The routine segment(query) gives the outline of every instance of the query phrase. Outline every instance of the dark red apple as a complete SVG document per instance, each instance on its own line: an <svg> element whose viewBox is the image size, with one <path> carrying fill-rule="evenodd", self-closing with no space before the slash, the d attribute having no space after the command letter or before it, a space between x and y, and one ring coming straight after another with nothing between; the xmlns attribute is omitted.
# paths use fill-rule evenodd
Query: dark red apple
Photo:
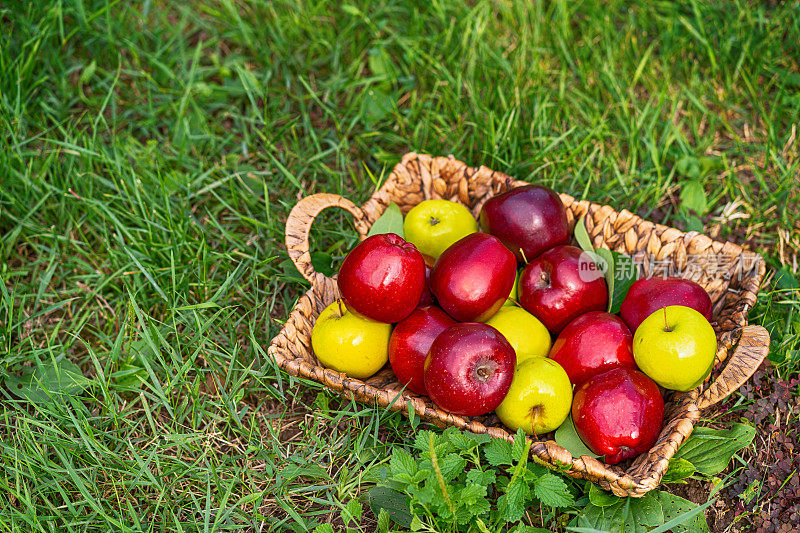
<svg viewBox="0 0 800 533"><path fill-rule="evenodd" d="M473 233L454 243L441 254L433 268L430 280L431 290L441 308L457 320L463 322L488 320L500 309L508 296L514 283L516 275L516 261L512 253L495 237L486 233Z"/></svg>
<svg viewBox="0 0 800 533"><path fill-rule="evenodd" d="M547 249L568 242L570 235L565 208L558 194L547 187L536 185L529 185L512 189L490 199L484 204L479 218L482 230L499 238L515 255L518 261L531 261Z"/></svg>
<svg viewBox="0 0 800 533"><path fill-rule="evenodd" d="M367 238L350 251L340 267L338 278L338 286L342 297L349 308L360 314L377 321L388 323L398 322L410 314L418 304L425 286L425 266L422 255L415 246L393 233L373 235Z"/></svg>
<svg viewBox="0 0 800 533"><path fill-rule="evenodd" d="M434 306L417 307L408 317L398 323L393 330L389 341L388 356L391 367L401 384L405 385L407 389L418 394L427 395L424 382L423 369L426 358L432 344L436 337L450 326L456 323L452 318L439 308Z"/></svg>
<svg viewBox="0 0 800 533"><path fill-rule="evenodd" d="M606 464L615 464L649 450L656 441L661 430L664 414L664 403L658 386L642 372L628 368L617 368L590 378L575 390L572 408L572 416L577 432L585 444L597 455L604 455Z"/></svg>
<svg viewBox="0 0 800 533"><path fill-rule="evenodd" d="M593 260L579 248L567 245L561 245L548 250L532 261L524 268L520 276L518 287L520 305L540 320L552 333L557 334L571 321L580 315L588 312L606 310L608 303L608 289L604 278L599 271L588 268L587 264L594 268Z"/></svg>
<svg viewBox="0 0 800 533"><path fill-rule="evenodd" d="M498 330L484 323L458 323L448 328L437 337L431 346L424 368L424 382L430 398L439 407L454 414L465 416L477 416L491 412L501 403L510 388L516 364L516 355L511 345Z"/></svg>
<svg viewBox="0 0 800 533"><path fill-rule="evenodd" d="M426 306L435 304L435 299L434 299L430 289L430 274L432 269L426 258L425 265L425 286L419 301L418 306ZM429 257L424 255L423 255L423 257Z"/></svg>
<svg viewBox="0 0 800 533"><path fill-rule="evenodd" d="M620 308L620 315L634 333L643 320L659 309L673 305L679 305L689 307L704 315L707 320L712 321L712 303L710 297L703 287L693 281L681 278L662 278L654 277L640 279L632 284Z"/></svg>
<svg viewBox="0 0 800 533"><path fill-rule="evenodd" d="M582 315L571 321L561 332L553 344L548 357L559 363L567 373L572 383L577 386L593 376L618 367L637 369L632 350L632 334L623 320L616 316L602 311L593 311Z"/></svg>

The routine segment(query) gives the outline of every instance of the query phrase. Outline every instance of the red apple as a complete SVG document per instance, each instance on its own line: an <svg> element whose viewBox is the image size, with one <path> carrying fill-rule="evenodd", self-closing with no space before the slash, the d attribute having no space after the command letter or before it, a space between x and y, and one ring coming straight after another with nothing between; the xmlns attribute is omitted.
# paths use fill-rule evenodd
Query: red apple
<svg viewBox="0 0 800 533"><path fill-rule="evenodd" d="M605 280L601 274L587 272L586 266L588 262L595 266L591 258L577 247L562 245L548 250L532 261L523 269L518 286L520 305L540 320L552 333L557 334L571 321L583 313L605 310L608 304L608 290Z"/></svg>
<svg viewBox="0 0 800 533"><path fill-rule="evenodd" d="M572 416L576 430L583 442L596 454L605 456L605 463L613 465L650 449L656 441L661 430L664 414L664 403L658 386L642 372L628 368L617 368L590 378L575 390L572 408Z"/></svg>
<svg viewBox="0 0 800 533"><path fill-rule="evenodd" d="M431 290L439 305L456 320L464 322L475 321L481 322L489 319L500 309L511 291L516 277L516 262L512 253L495 237L486 233L473 233L454 243L441 254L433 268L430 280Z"/></svg>
<svg viewBox="0 0 800 533"><path fill-rule="evenodd" d="M409 315L418 304L425 286L425 266L422 255L415 246L393 233L372 235L360 243L347 255L340 268L338 278L338 285L341 295L348 307L360 314L377 321L388 323L397 322Z"/></svg>
<svg viewBox="0 0 800 533"><path fill-rule="evenodd" d="M450 326L456 323L452 318L439 308L434 306L426 306L415 309L411 314L396 325L389 340L388 357L391 366L400 383L405 385L407 389L418 394L427 395L422 370L431 345L438 335Z"/></svg>
<svg viewBox="0 0 800 533"><path fill-rule="evenodd" d="M693 281L681 278L653 278L640 279L632 284L620 308L620 315L634 333L643 320L656 311L662 308L674 305L680 305L694 309L703 315L708 321L712 321L712 303L710 297L703 287Z"/></svg>
<svg viewBox="0 0 800 533"><path fill-rule="evenodd" d="M477 416L491 412L501 403L510 388L516 364L516 355L510 343L494 328L484 323L458 323L448 328L433 341L424 368L424 381L430 398L438 407L455 414L465 416Z"/></svg>
<svg viewBox="0 0 800 533"><path fill-rule="evenodd" d="M431 292L430 287L430 275L432 268L428 263L426 258L425 265L425 286L419 301L418 306L424 306L433 305L435 301Z"/></svg>
<svg viewBox="0 0 800 533"><path fill-rule="evenodd" d="M554 343L548 356L560 364L567 373L573 385L578 386L593 376L618 367L637 369L632 350L632 334L623 320L616 316L602 311L594 311L582 315L572 321L563 329Z"/></svg>
<svg viewBox="0 0 800 533"><path fill-rule="evenodd" d="M481 227L484 231L496 236L514 253L518 261L530 261L549 248L569 242L570 235L565 208L558 194L547 187L536 185L529 185L512 189L490 199L484 204L479 218Z"/></svg>

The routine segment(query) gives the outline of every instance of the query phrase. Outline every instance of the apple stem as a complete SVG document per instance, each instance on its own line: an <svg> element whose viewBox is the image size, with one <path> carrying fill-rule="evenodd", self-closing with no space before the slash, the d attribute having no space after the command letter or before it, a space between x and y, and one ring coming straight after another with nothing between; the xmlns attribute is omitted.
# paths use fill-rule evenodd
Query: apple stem
<svg viewBox="0 0 800 533"><path fill-rule="evenodd" d="M527 265L528 263L528 261L525 254L523 249L521 248L520 247L520 252L523 258L524 263Z"/></svg>
<svg viewBox="0 0 800 533"><path fill-rule="evenodd" d="M345 313L345 311L343 307L342 301L340 298L337 302L340 315L340 317L344 315Z"/></svg>
<svg viewBox="0 0 800 533"><path fill-rule="evenodd" d="M664 329L665 332L671 332L673 328L671 328L668 324L667 320L666 307L664 307L663 310L665 326Z"/></svg>

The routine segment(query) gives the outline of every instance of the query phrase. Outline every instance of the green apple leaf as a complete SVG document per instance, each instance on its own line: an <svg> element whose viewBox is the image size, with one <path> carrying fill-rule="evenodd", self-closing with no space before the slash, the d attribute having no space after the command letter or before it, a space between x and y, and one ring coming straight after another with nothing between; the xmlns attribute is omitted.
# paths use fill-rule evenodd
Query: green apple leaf
<svg viewBox="0 0 800 533"><path fill-rule="evenodd" d="M720 473L725 469L735 453L749 445L754 439L756 432L755 428L746 424L736 423L730 430L717 430L700 427L696 428L688 439L677 451L674 457L684 459L692 463L698 472L708 476L712 476Z"/></svg>
<svg viewBox="0 0 800 533"><path fill-rule="evenodd" d="M580 248L587 252L594 252L594 248L592 242L585 225L585 215L575 222L574 232L574 236Z"/></svg>
<svg viewBox="0 0 800 533"><path fill-rule="evenodd" d="M604 248L594 248L585 225L585 217L581 217L575 224L574 237L580 247L591 256L604 275L608 286L609 302L608 312L616 314L631 285L638 277L638 270L632 259L624 254Z"/></svg>
<svg viewBox="0 0 800 533"><path fill-rule="evenodd" d="M404 238L403 220L403 216L397 204L392 201L384 212L375 222L370 229L367 235L368 237L378 234L393 233Z"/></svg>
<svg viewBox="0 0 800 533"><path fill-rule="evenodd" d="M600 258L597 262L599 267L604 274L607 283L609 294L609 301L613 294L615 283L615 257L613 252L605 248L599 248L594 251L595 256Z"/></svg>
<svg viewBox="0 0 800 533"><path fill-rule="evenodd" d="M330 254L322 252L311 252L310 255L312 265L315 271L329 277L336 273L336 269L334 265L334 257Z"/></svg>
<svg viewBox="0 0 800 533"><path fill-rule="evenodd" d="M583 455L586 455L597 459L599 456L594 454L583 442L577 433L571 415L569 415L562 425L555 431L555 441L561 446L572 454L574 458L578 458Z"/></svg>
<svg viewBox="0 0 800 533"><path fill-rule="evenodd" d="M621 305L625 298L631 285L638 279L638 269L630 256L617 252L612 252L613 258L613 283L609 284L609 305L608 312L612 314L617 314L620 310Z"/></svg>

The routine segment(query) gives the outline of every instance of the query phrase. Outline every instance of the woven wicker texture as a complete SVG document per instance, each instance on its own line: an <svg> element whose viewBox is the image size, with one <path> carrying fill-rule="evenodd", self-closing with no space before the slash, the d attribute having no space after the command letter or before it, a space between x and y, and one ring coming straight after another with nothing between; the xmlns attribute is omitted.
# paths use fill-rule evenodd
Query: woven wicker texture
<svg viewBox="0 0 800 533"><path fill-rule="evenodd" d="M713 373L703 385L686 393L674 393L668 397L664 426L658 440L651 450L631 461L612 466L587 456L576 458L552 440L532 438L531 453L544 462L572 476L590 480L619 496L641 496L658 486L676 449L690 434L702 410L723 399L749 379L768 353L769 337L763 326L747 325L747 314L753 305L766 268L761 257L734 244L718 242L695 232L684 232L644 220L625 210L621 211L561 194L571 227L584 215L586 228L595 247L604 247L636 257L641 261L644 276L669 273L673 267L684 271L682 275L699 283L708 291L714 304L714 324L718 339L717 359ZM396 202L404 213L423 200L441 198L463 203L477 216L484 202L494 195L524 183L484 167L473 168L455 159L408 153L394 169L385 184L361 208L339 195L318 194L303 198L291 211L286 224L286 244L290 256L303 276L311 282L313 288L300 298L280 333L273 339L268 351L280 367L289 374L314 380L344 395L366 403L407 413L409 402L421 418L441 427L452 426L509 440L514 438L494 415L470 418L453 415L438 408L427 398L404 391L388 366L366 381L358 380L320 366L311 348L312 327L319 313L339 296L335 280L314 271L309 252L309 232L314 219L324 208L337 207L350 211L361 239L391 202Z"/></svg>

